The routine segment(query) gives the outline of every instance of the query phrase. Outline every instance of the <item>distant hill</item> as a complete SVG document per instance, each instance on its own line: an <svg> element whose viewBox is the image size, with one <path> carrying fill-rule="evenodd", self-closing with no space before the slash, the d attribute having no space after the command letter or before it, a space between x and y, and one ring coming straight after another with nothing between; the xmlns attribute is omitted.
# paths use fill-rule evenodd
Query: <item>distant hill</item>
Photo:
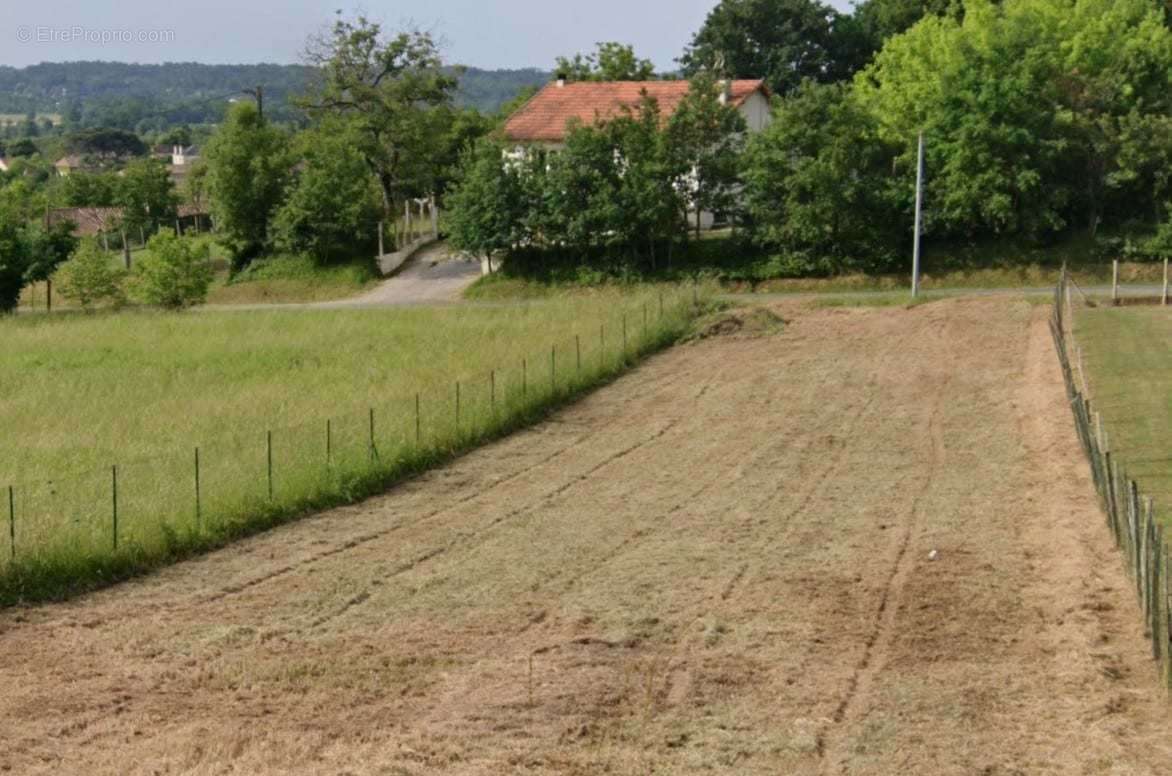
<svg viewBox="0 0 1172 776"><path fill-rule="evenodd" d="M312 69L301 65L211 65L195 63L174 63L147 65L110 62L84 61L64 63L45 63L22 68L0 67L0 114L61 114L67 121L84 126L106 125L139 130L163 128L177 123L206 123L219 121L231 97L239 97L242 89L263 85L266 97L266 111L276 119L293 119L296 115L288 99L304 90ZM462 76L458 102L490 113L517 95L522 88L543 84L550 74L536 69L510 70L489 70L470 68Z"/></svg>

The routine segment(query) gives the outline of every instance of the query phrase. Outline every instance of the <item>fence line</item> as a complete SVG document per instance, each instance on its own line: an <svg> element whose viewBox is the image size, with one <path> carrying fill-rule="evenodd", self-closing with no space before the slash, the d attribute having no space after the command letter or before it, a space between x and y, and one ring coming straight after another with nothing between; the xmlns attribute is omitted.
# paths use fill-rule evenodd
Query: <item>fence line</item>
<svg viewBox="0 0 1172 776"><path fill-rule="evenodd" d="M1153 499L1142 495L1136 481L1128 477L1126 470L1110 449L1101 416L1094 409L1086 392L1087 382L1079 347L1073 337L1073 309L1065 268L1055 291L1053 311L1050 322L1080 443L1089 462L1094 483L1112 536L1124 556L1126 568L1134 583L1150 640L1153 657L1159 665L1162 680L1167 688L1172 689L1172 579L1169 573L1172 563L1163 525L1157 520ZM1071 360L1073 350L1082 386L1076 379Z"/></svg>
<svg viewBox="0 0 1172 776"><path fill-rule="evenodd" d="M692 295L682 288L672 295L666 310L661 302L658 319L638 336L607 347L605 328L625 327L626 311L614 311L601 326L598 348L585 346L580 335L570 335L543 350L549 366L549 380L536 380L528 373L532 354L482 375L446 377L451 393L419 391L373 403L366 410L288 426L277 426L178 446L181 450L114 462L107 467L42 481L7 485L7 531L0 531L0 604L14 596L4 578L37 566L41 577L46 567L77 571L79 556L96 569L117 557L167 558L188 547L204 546L271 522L281 515L370 495L391 480L516 426L537 411L624 368L637 356L675 339L698 309Z"/></svg>

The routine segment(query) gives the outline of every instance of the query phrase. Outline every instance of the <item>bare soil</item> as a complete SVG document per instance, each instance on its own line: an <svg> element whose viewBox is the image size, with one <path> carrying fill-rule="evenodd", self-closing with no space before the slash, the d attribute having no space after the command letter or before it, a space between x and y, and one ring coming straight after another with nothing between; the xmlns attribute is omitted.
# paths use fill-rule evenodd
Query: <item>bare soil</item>
<svg viewBox="0 0 1172 776"><path fill-rule="evenodd" d="M897 309L773 309L788 322L777 334L717 336L674 349L546 422L355 507L335 510L136 582L70 603L0 614L0 770L20 774L560 774L713 772L747 774L1162 774L1172 772L1172 710L1149 658L1134 597L1103 523L1073 431L1042 307L987 297Z"/></svg>

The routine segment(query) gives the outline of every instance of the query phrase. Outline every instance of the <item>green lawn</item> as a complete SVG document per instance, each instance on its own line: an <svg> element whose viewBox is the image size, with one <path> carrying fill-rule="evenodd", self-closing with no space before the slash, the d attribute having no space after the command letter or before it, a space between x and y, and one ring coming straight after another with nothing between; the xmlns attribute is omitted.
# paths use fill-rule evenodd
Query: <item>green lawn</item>
<svg viewBox="0 0 1172 776"><path fill-rule="evenodd" d="M1167 517L1172 516L1172 308L1132 307L1082 309L1077 312L1075 335L1083 350L1083 356L1090 382L1092 404L1102 414L1112 450L1141 488L1155 499L1159 511Z"/></svg>
<svg viewBox="0 0 1172 776"><path fill-rule="evenodd" d="M218 312L27 315L0 320L5 357L0 363L0 419L7 443L0 448L0 487L14 484L16 564L11 565L9 531L0 529L0 602L57 595L95 577L118 576L217 543L302 511L374 493L393 479L524 421L545 407L620 370L633 356L678 338L692 316L693 288L586 294L530 304L374 310L307 310ZM113 482L117 465L119 550L114 550ZM196 514L195 448L200 450L200 513ZM0 527L7 528L8 503L2 503ZM272 496L269 475L269 431L272 435Z"/></svg>

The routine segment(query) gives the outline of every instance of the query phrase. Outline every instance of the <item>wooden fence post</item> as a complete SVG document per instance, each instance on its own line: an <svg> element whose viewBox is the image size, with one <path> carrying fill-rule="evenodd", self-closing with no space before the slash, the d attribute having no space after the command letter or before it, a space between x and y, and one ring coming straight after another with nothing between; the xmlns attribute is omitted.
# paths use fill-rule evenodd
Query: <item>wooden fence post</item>
<svg viewBox="0 0 1172 776"><path fill-rule="evenodd" d="M1112 305L1119 305L1119 259L1114 259L1113 264L1112 299Z"/></svg>
<svg viewBox="0 0 1172 776"><path fill-rule="evenodd" d="M112 488L112 531L113 549L117 552L118 546L118 488L117 465L111 466Z"/></svg>
<svg viewBox="0 0 1172 776"><path fill-rule="evenodd" d="M11 559L15 561L16 553L16 548L14 495L14 486L9 485L8 490L9 522L10 552Z"/></svg>
<svg viewBox="0 0 1172 776"><path fill-rule="evenodd" d="M195 510L197 531L200 527L202 522L200 466L200 454L199 449L197 446L194 451L194 472L195 476L194 480L195 488Z"/></svg>

